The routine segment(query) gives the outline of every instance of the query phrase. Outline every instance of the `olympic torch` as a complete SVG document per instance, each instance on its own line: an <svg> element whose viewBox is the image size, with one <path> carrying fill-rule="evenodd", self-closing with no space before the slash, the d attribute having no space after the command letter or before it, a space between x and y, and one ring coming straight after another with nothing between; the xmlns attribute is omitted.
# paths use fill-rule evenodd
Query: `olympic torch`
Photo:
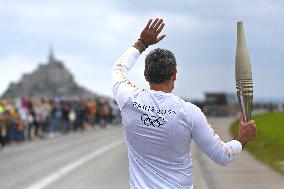
<svg viewBox="0 0 284 189"><path fill-rule="evenodd" d="M249 55L247 47L245 40L243 25L243 22L237 22L237 44L236 48L235 67L235 73L236 85L238 101L240 105L241 111L243 113L244 117L244 121L247 122L252 119L251 118L252 105L253 97L253 86L252 75L251 66L249 58Z"/></svg>

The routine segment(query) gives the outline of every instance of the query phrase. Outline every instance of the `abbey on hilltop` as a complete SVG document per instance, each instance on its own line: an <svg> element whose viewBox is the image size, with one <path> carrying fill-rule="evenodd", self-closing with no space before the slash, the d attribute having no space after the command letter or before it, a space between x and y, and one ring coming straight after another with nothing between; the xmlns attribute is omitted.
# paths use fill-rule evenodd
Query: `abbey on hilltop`
<svg viewBox="0 0 284 189"><path fill-rule="evenodd" d="M81 86L76 83L73 76L70 71L66 69L63 62L57 59L54 55L52 47L50 47L47 63L39 64L38 68L31 73L24 74L18 83L11 83L8 88L3 94L1 98L18 98L23 97L42 98L44 97L49 99L58 97L71 98L78 98L85 97L89 98L94 96L95 94Z"/></svg>

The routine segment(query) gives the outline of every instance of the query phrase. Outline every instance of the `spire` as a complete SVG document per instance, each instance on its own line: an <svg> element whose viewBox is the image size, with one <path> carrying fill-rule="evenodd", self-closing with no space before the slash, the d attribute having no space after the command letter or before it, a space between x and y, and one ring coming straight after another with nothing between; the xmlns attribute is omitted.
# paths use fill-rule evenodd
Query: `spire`
<svg viewBox="0 0 284 189"><path fill-rule="evenodd" d="M49 48L49 63L51 63L55 62L55 57L54 56L52 43Z"/></svg>

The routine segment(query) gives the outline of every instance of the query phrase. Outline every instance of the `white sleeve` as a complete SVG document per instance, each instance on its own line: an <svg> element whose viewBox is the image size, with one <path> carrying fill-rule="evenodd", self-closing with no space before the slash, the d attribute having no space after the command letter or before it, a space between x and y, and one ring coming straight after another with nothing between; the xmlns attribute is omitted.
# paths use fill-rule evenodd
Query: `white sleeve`
<svg viewBox="0 0 284 189"><path fill-rule="evenodd" d="M123 54L115 63L112 68L111 74L112 74L113 95L118 104L119 109L121 110L124 104L129 97L131 93L139 89L137 88L136 88L134 84L131 83L128 76L128 72L132 67L136 61L140 54L140 53L137 48L131 47L130 46Z"/></svg>
<svg viewBox="0 0 284 189"><path fill-rule="evenodd" d="M232 140L226 143L223 142L215 132L211 126L207 121L205 116L201 110L197 107L195 105L191 105L194 107L192 112L191 110L192 120L192 127L193 125L192 133L192 137L193 139L197 145L201 150L203 152L211 159L215 162L220 165L226 165L231 162L239 156L242 150L242 146L240 142L236 140Z"/></svg>

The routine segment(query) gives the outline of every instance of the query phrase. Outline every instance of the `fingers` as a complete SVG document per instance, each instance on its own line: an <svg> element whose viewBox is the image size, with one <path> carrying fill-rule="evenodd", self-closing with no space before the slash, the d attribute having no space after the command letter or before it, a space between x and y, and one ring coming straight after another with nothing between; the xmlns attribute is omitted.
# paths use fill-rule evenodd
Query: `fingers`
<svg viewBox="0 0 284 189"><path fill-rule="evenodd" d="M256 128L257 130L256 125L254 120L251 120L245 124L246 127L250 129L253 134L252 136L255 137L256 135Z"/></svg>
<svg viewBox="0 0 284 189"><path fill-rule="evenodd" d="M246 127L248 125L255 125L255 121L253 120L251 120L245 123Z"/></svg>
<svg viewBox="0 0 284 189"><path fill-rule="evenodd" d="M161 35L163 36L159 36L157 39L157 44L159 42L167 36L165 35Z"/></svg>
<svg viewBox="0 0 284 189"><path fill-rule="evenodd" d="M255 124L253 120L251 123L250 121L250 126L253 132L253 135L251 136L255 137L256 135L257 129Z"/></svg>
<svg viewBox="0 0 284 189"><path fill-rule="evenodd" d="M150 19L144 29L144 30L148 29L153 30L157 33L160 33L162 30L165 24L163 23L163 19L156 18L152 24L152 19Z"/></svg>
<svg viewBox="0 0 284 189"><path fill-rule="evenodd" d="M152 19L150 19L144 29L144 30L148 28L149 28L150 25L152 21Z"/></svg>
<svg viewBox="0 0 284 189"><path fill-rule="evenodd" d="M163 21L163 19L159 19L159 20L156 25L155 25L153 29L157 31L158 29L161 25Z"/></svg>
<svg viewBox="0 0 284 189"><path fill-rule="evenodd" d="M249 124L255 124L255 121L253 120L248 121L251 123Z"/></svg>
<svg viewBox="0 0 284 189"><path fill-rule="evenodd" d="M154 22L153 22L149 28L152 29L153 29L156 24L159 20L157 17Z"/></svg>
<svg viewBox="0 0 284 189"><path fill-rule="evenodd" d="M240 113L240 124L244 124L244 117L242 113Z"/></svg>
<svg viewBox="0 0 284 189"><path fill-rule="evenodd" d="M256 127L256 125L254 121L249 121L251 122L248 122L244 125L247 126Z"/></svg>
<svg viewBox="0 0 284 189"><path fill-rule="evenodd" d="M156 32L157 32L158 35L160 32L161 32L165 25L163 22L161 25L160 23L160 25ZM162 19L162 21L163 21L163 20Z"/></svg>
<svg viewBox="0 0 284 189"><path fill-rule="evenodd" d="M248 122L248 126L249 125L253 127L256 128L256 125L254 120L252 120Z"/></svg>
<svg viewBox="0 0 284 189"><path fill-rule="evenodd" d="M144 41L147 46L158 43L160 41L164 39L166 35L163 35L159 36L159 35L163 29L165 25L163 22L163 19L156 18L154 21L154 19L150 19L144 29L140 35L140 39Z"/></svg>

